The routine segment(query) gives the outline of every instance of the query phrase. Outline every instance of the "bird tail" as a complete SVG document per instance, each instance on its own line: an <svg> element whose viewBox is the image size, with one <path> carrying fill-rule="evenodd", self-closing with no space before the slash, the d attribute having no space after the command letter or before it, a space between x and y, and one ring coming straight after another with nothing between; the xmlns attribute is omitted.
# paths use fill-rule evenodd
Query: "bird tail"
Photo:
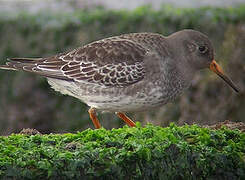
<svg viewBox="0 0 245 180"><path fill-rule="evenodd" d="M0 65L0 69L9 70L15 70L30 71L30 69L26 67L31 67L35 66L36 62L42 59L43 58L10 58L9 60L8 58L8 63L7 61L5 65Z"/></svg>
<svg viewBox="0 0 245 180"><path fill-rule="evenodd" d="M73 81L74 80L66 76L64 76L63 72L59 68L67 62L62 61L56 62L58 61L54 62L52 62L56 60L52 58L54 57L50 57L50 62L44 62L49 59L47 58L12 58L8 59L8 63L7 61L5 65L0 65L0 69L10 70L17 71L22 71L34 73L42 76L52 78L69 81ZM45 64L46 68L40 68L40 66L44 66ZM54 68L54 64L54 63L58 67ZM51 67L53 68L48 68Z"/></svg>

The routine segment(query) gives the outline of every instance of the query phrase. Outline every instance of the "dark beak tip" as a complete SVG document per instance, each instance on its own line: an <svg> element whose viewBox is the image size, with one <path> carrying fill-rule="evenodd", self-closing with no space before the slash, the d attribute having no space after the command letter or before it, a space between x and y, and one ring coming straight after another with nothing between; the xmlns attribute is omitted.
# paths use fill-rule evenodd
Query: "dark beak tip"
<svg viewBox="0 0 245 180"><path fill-rule="evenodd" d="M242 92L240 88L237 86L236 87L233 83L233 85L230 85L233 90L237 93L240 94Z"/></svg>
<svg viewBox="0 0 245 180"><path fill-rule="evenodd" d="M244 94L245 92L244 90L239 88L240 87L236 87L236 92L240 94Z"/></svg>
<svg viewBox="0 0 245 180"><path fill-rule="evenodd" d="M239 94L241 91L237 88L236 87L235 92Z"/></svg>
<svg viewBox="0 0 245 180"><path fill-rule="evenodd" d="M232 88L236 93L240 93L241 91L241 89L231 81L232 83L232 85L230 85Z"/></svg>
<svg viewBox="0 0 245 180"><path fill-rule="evenodd" d="M239 94L241 92L240 88L236 87L238 86L232 85L231 87L235 92Z"/></svg>

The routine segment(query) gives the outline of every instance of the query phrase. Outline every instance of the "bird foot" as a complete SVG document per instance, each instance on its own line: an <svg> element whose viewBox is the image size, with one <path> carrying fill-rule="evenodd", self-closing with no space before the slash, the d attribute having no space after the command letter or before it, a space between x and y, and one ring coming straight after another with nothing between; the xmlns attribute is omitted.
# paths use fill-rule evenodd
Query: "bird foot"
<svg viewBox="0 0 245 180"><path fill-rule="evenodd" d="M90 114L90 119L91 119L96 129L102 128L101 127L100 123L96 115L96 113L95 108L91 108L88 110L89 116Z"/></svg>
<svg viewBox="0 0 245 180"><path fill-rule="evenodd" d="M131 127L135 127L136 125L132 120L123 113L119 112L114 113L121 119L129 126Z"/></svg>

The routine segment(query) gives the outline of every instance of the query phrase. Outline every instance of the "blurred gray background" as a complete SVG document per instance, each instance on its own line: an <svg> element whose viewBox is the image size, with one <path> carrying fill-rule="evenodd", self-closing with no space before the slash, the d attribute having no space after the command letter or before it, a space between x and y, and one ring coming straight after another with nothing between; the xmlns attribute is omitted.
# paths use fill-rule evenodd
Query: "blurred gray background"
<svg viewBox="0 0 245 180"><path fill-rule="evenodd" d="M26 10L31 13L36 13L41 10L44 10L69 12L79 8L93 8L97 6L102 6L108 9L129 9L131 10L143 5L151 5L155 9L159 9L160 5L166 4L171 5L177 7L198 7L205 6L226 7L237 6L244 3L244 0L180 0L182 1L176 0L102 0L104 1L98 0L0 0L0 7L1 11L15 13L19 11Z"/></svg>

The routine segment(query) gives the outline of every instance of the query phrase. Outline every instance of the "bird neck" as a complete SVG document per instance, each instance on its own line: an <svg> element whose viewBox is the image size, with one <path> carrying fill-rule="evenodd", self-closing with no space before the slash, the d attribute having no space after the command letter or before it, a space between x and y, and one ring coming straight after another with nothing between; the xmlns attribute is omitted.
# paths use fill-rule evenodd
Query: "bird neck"
<svg viewBox="0 0 245 180"><path fill-rule="evenodd" d="M194 67L190 62L190 58L186 52L185 46L184 46L182 38L179 38L181 37L174 35L172 35L166 38L166 39L170 48L169 47L170 52L169 53L171 57L171 59L169 62L174 68L175 66L177 76L175 77L178 77L182 81L188 83L186 82L191 82L196 71L197 71Z"/></svg>

